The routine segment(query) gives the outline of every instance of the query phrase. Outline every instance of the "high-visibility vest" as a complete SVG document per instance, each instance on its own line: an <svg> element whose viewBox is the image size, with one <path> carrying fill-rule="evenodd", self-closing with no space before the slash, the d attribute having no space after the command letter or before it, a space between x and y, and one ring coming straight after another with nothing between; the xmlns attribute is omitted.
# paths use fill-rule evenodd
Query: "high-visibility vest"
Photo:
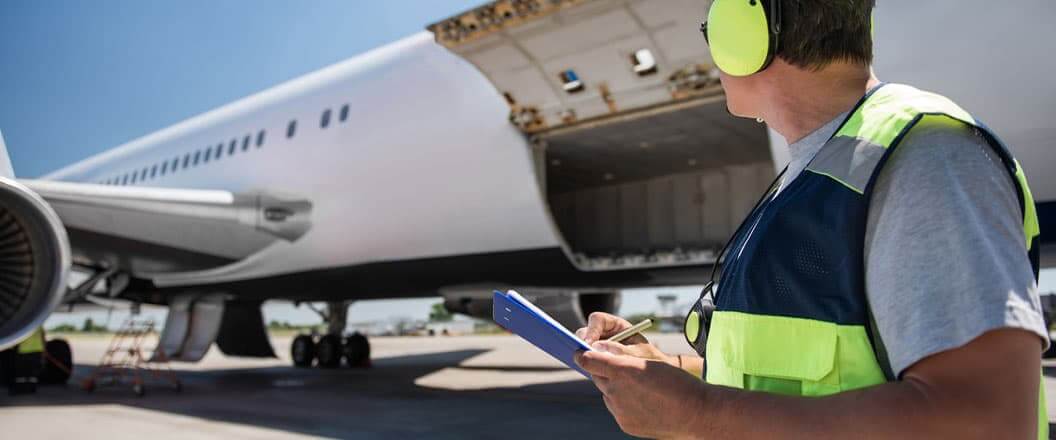
<svg viewBox="0 0 1056 440"><path fill-rule="evenodd" d="M1036 276L1039 268L1039 227L1033 199L1021 167L992 132L947 98L903 85L885 84L868 93L800 175L749 215L750 232L734 238L729 258L723 269L706 345L707 383L790 395L822 396L879 384L892 379L881 366L883 351L874 350L865 285L864 251L869 201L878 173L902 140L922 119L932 123L975 126L1000 158L1019 190L1027 251ZM1039 438L1049 438L1043 385L1039 397Z"/></svg>
<svg viewBox="0 0 1056 440"><path fill-rule="evenodd" d="M44 333L42 328L37 328L29 337L18 344L18 354L30 354L43 352L44 348Z"/></svg>

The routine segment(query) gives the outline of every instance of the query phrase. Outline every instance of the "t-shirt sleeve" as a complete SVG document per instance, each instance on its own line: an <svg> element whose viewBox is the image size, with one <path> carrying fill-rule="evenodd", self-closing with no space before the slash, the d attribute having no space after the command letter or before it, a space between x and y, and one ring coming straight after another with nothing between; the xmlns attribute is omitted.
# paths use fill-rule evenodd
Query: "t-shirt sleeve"
<svg viewBox="0 0 1056 440"><path fill-rule="evenodd" d="M1042 315L1037 286L1026 248L1021 208L1015 184L994 151L974 128L957 123L923 122L909 134L888 161L877 178L870 207L865 246L866 290L880 335L896 376L924 357L965 345L987 331L1002 328L1017 328L1036 333L1047 347L1049 337Z"/></svg>

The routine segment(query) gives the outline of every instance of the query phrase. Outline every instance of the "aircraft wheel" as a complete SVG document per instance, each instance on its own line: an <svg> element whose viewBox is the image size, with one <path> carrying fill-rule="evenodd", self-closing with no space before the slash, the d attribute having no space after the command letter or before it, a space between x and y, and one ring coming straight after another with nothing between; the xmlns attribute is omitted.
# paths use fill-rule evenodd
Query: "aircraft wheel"
<svg viewBox="0 0 1056 440"><path fill-rule="evenodd" d="M338 335L328 334L321 338L316 347L316 355L319 368L334 368L340 366L342 346L341 339Z"/></svg>
<svg viewBox="0 0 1056 440"><path fill-rule="evenodd" d="M344 348L344 355L349 366L354 368L359 367L370 367L370 345L367 337L357 332L351 335L345 339Z"/></svg>
<svg viewBox="0 0 1056 440"><path fill-rule="evenodd" d="M304 368L311 367L316 355L316 345L313 339L310 335L299 335L291 342L291 356L294 366Z"/></svg>
<svg viewBox="0 0 1056 440"><path fill-rule="evenodd" d="M72 359L72 351L68 342L62 339L54 339L46 342L45 348L46 356L44 362L39 378L40 383L45 384L63 384L67 383L72 373L73 366Z"/></svg>

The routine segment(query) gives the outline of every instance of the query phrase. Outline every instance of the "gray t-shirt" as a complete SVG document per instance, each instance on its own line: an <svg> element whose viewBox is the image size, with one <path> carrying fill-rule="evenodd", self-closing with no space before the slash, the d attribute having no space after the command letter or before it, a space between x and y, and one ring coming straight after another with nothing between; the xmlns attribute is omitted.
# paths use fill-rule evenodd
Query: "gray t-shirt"
<svg viewBox="0 0 1056 440"><path fill-rule="evenodd" d="M887 162L877 180L871 202L865 240L866 292L893 370L896 375L923 358L964 345L988 331L1000 328L1020 328L1037 334L1048 344L1048 336L1042 315L1036 283L1027 254L1022 217L1016 186L1000 159L974 127L924 122L913 128ZM845 119L846 112L789 147L790 163L781 190L797 177Z"/></svg>

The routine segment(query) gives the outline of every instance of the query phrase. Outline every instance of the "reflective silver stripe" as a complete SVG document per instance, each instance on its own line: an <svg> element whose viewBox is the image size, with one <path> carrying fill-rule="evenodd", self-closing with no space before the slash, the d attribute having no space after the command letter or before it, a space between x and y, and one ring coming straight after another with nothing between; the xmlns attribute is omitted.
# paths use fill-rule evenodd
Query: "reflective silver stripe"
<svg viewBox="0 0 1056 440"><path fill-rule="evenodd" d="M844 136L837 136L824 145L812 162L808 165L807 170L833 179L857 193L862 194L879 162L885 153L884 147L863 139Z"/></svg>

